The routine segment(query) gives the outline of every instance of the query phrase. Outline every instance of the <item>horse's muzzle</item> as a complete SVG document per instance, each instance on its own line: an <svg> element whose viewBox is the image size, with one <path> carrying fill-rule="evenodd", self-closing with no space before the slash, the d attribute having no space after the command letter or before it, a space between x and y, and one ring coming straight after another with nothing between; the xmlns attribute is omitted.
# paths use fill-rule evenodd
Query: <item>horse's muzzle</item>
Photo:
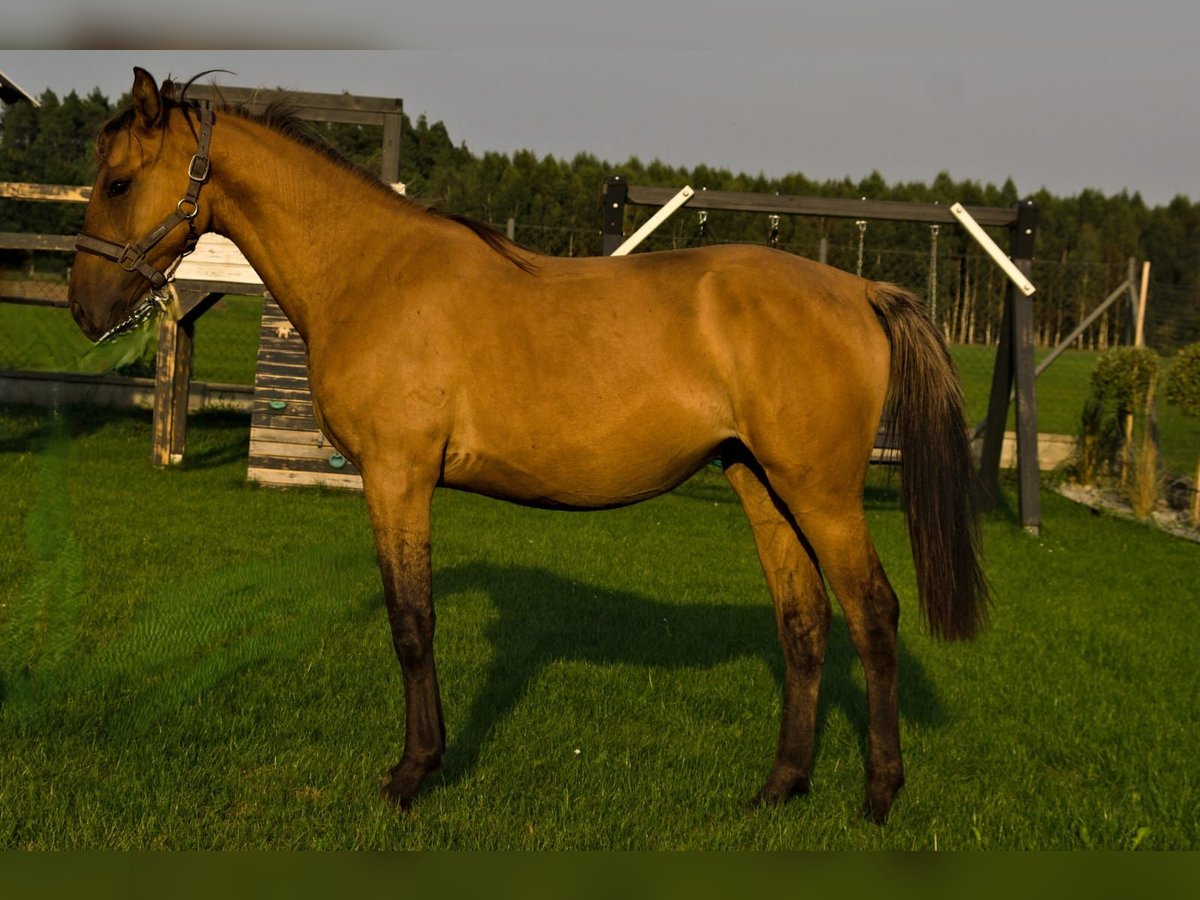
<svg viewBox="0 0 1200 900"><path fill-rule="evenodd" d="M75 298L68 297L68 308L75 322L86 337L94 342L105 330L93 322L89 314Z"/></svg>

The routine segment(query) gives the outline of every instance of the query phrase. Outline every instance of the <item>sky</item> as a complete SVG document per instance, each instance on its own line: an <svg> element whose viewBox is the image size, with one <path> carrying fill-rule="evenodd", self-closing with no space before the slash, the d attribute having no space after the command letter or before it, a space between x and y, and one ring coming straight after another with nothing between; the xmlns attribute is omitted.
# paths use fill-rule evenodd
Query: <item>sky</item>
<svg viewBox="0 0 1200 900"><path fill-rule="evenodd" d="M1181 194L1200 201L1200 3L1027 0L912 0L883 4L828 0L822 5L794 0L641 0L536 0L405 2L370 0L287 4L287 15L270 3L205 0L177 12L154 12L140 0L102 0L81 6L53 1L21 5L0 17L0 70L31 93L100 90L114 100L131 85L133 65L184 79L212 67L234 71L214 77L229 85L400 97L408 114L445 122L452 139L476 153L525 149L568 159L583 151L616 164L632 156L690 168L698 164L775 177L798 171L811 179L860 179L877 170L888 182L930 181L943 170L956 179L1000 184L1010 177L1023 195L1045 188L1063 197L1091 187L1107 194L1136 191L1152 206ZM274 48L234 50L150 48L181 45ZM111 50L65 49L117 44L147 49Z"/></svg>

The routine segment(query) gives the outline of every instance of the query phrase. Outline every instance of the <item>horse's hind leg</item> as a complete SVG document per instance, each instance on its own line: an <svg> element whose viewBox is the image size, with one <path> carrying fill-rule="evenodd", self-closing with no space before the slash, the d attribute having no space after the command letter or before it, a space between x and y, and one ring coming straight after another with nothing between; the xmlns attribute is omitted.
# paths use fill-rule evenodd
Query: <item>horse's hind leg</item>
<svg viewBox="0 0 1200 900"><path fill-rule="evenodd" d="M401 669L405 699L405 738L402 759L390 770L390 777L382 789L383 796L407 809L427 775L440 767L445 745L445 733L433 648L435 619L431 588L430 535L430 507L433 485L420 483L409 473L378 482L364 476L364 486L374 532L393 644Z"/></svg>
<svg viewBox="0 0 1200 900"><path fill-rule="evenodd" d="M770 774L755 798L757 802L780 803L809 790L814 748L817 702L831 613L823 579L810 549L802 541L789 517L781 510L752 461L728 461L724 472L740 500L751 525L758 553L774 602L779 638L785 662L782 715L776 755Z"/></svg>
<svg viewBox="0 0 1200 900"><path fill-rule="evenodd" d="M806 477L803 485L789 484L786 479L773 478L771 482L795 516L800 531L806 537L845 614L850 634L863 666L867 693L868 719L867 789L863 812L880 824L886 819L896 795L904 782L899 733L897 665L897 631L899 611L898 599L885 574L868 531L861 504L861 492L832 488L838 479Z"/></svg>

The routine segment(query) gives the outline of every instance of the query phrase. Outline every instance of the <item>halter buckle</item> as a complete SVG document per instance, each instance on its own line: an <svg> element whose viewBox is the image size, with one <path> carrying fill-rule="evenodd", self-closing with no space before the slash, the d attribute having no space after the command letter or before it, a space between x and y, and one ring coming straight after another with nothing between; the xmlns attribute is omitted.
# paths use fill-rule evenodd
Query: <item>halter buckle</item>
<svg viewBox="0 0 1200 900"><path fill-rule="evenodd" d="M188 176L190 180L198 183L202 183L206 181L209 175L211 166L211 162L208 157L195 154L191 159L188 169Z"/></svg>
<svg viewBox="0 0 1200 900"><path fill-rule="evenodd" d="M145 255L144 251L131 244L126 244L121 250L115 261L127 272L132 272L136 271L139 265L143 260Z"/></svg>

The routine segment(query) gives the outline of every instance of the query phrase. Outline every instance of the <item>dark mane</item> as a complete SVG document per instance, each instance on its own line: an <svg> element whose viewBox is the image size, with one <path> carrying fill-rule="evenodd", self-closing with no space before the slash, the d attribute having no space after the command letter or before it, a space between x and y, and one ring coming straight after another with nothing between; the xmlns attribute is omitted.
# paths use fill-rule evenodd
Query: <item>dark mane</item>
<svg viewBox="0 0 1200 900"><path fill-rule="evenodd" d="M219 90L216 111L259 124L292 141L320 155L356 177L367 186L388 196L390 200L411 209L452 222L469 230L496 252L527 273L533 273L538 268L532 259L533 253L510 240L490 225L463 215L447 212L400 195L374 173L350 159L313 130L297 115L298 105L287 93L274 95L259 112L242 105L229 103L219 100ZM96 154L102 158L107 151L108 141L131 125L135 110L130 106L118 112L101 127L96 142ZM163 96L168 109L183 109L190 119L192 105L186 101L178 101L170 96Z"/></svg>

